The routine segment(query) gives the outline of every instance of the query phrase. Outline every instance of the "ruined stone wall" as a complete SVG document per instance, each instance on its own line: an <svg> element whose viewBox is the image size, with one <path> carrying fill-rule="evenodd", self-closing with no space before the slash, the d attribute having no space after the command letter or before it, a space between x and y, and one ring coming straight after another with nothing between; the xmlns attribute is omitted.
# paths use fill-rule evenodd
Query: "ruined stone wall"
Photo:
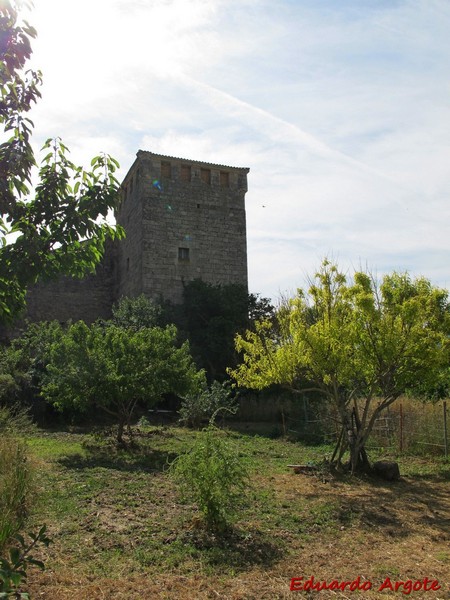
<svg viewBox="0 0 450 600"><path fill-rule="evenodd" d="M99 318L107 319L111 317L111 311L114 300L114 284L116 277L115 261L116 250L111 243L103 260L94 273L83 279L63 277L51 282L41 282L31 288L27 294L27 309L26 318L32 321L43 321L56 320L64 322L70 319L74 321L83 320L89 324Z"/></svg>

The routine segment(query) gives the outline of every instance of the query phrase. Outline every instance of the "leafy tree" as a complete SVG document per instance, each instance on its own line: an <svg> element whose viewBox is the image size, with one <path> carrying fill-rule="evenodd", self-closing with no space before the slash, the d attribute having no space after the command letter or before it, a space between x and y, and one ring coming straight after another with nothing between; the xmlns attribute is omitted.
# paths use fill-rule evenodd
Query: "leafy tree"
<svg viewBox="0 0 450 600"><path fill-rule="evenodd" d="M215 381L208 387L205 382L202 390L198 393L189 395L183 398L179 412L182 422L190 427L199 428L204 420L209 420L222 409L234 415L237 411L238 407L236 395L232 394L229 381L222 383Z"/></svg>
<svg viewBox="0 0 450 600"><path fill-rule="evenodd" d="M68 150L59 139L48 140L44 147L46 153L38 174L38 184L31 192L32 170L37 165L31 143L33 123L27 115L40 96L41 72L24 69L32 53L31 41L36 35L35 29L25 22L20 24L18 14L21 2L2 0L0 4L0 126L4 129L0 148L0 293L0 321L11 320L24 306L27 287L41 278L52 278L62 273L80 277L93 270L101 258L107 240L124 235L121 228L109 225L106 220L107 212L116 205L118 198L118 183L114 176L118 163L107 155L95 157L91 162L91 170L87 171L71 162L67 156Z"/></svg>
<svg viewBox="0 0 450 600"><path fill-rule="evenodd" d="M273 383L282 384L297 392L317 392L335 405L341 421L341 430L332 459L333 464L340 465L345 452L349 449L351 470L369 467L365 446L376 418L403 393L432 395L440 392L435 383L448 371L450 347L450 306L447 292L434 287L424 278L412 280L408 274L393 274L384 277L380 286L367 273L355 272L353 284L349 284L336 266L325 260L311 284L308 295L302 290L279 310L276 325L265 320L258 323L255 331L237 336L236 346L244 355L244 362L230 373L240 385L261 389Z"/></svg>
<svg viewBox="0 0 450 600"><path fill-rule="evenodd" d="M162 309L160 305L147 298L143 293L139 296L134 298L127 297L123 297L116 306L113 307L113 316L111 323L121 327L136 329L149 328L162 325L163 320L162 315Z"/></svg>
<svg viewBox="0 0 450 600"><path fill-rule="evenodd" d="M185 287L180 317L175 316L175 321L179 323L181 329L186 333L198 365L206 369L210 381L226 379L226 368L237 365L237 356L234 345L234 338L238 332L243 332L252 326L252 318L271 317L273 309L268 299L259 297L253 293L249 295L245 286L237 284L217 285L206 283L199 279L188 283Z"/></svg>
<svg viewBox="0 0 450 600"><path fill-rule="evenodd" d="M51 344L61 336L63 327L56 321L51 322L30 323L20 337L14 339L9 346L0 348L0 404L11 405L17 403L21 405L29 405L39 396L41 382L46 370L48 355Z"/></svg>
<svg viewBox="0 0 450 600"><path fill-rule="evenodd" d="M166 393L187 394L197 390L203 380L203 372L197 372L186 343L178 348L176 344L177 333L175 326L146 328L135 330L122 328L112 325L105 327L101 324L95 324L89 327L82 321L72 325L51 348L47 376L41 391L44 397L61 409L69 408L84 411L94 407L114 417L118 423L118 443L122 444L124 428L127 424L129 434L134 409L138 403L151 407Z"/></svg>

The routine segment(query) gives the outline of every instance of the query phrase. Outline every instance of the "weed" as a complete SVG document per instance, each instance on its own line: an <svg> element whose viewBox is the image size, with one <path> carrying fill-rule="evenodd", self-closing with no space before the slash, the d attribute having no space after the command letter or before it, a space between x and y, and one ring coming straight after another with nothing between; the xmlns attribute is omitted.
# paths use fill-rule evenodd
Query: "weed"
<svg viewBox="0 0 450 600"><path fill-rule="evenodd" d="M43 570L45 568L43 562L35 559L31 553L38 544L49 545L50 541L46 534L46 527L44 524L37 534L30 533L29 536L31 540L27 545L23 536L17 533L14 537L16 544L9 549L9 560L0 556L0 598L9 598L13 593L15 598L26 600L30 597L26 592L20 592L18 588L27 580L27 569L29 565L33 565L37 566Z"/></svg>
<svg viewBox="0 0 450 600"><path fill-rule="evenodd" d="M199 434L190 452L179 456L171 465L170 470L175 479L179 481L186 496L194 500L198 505L205 518L207 529L215 531L224 531L227 527L239 504L241 504L247 487L248 475L244 460L224 433L211 425Z"/></svg>

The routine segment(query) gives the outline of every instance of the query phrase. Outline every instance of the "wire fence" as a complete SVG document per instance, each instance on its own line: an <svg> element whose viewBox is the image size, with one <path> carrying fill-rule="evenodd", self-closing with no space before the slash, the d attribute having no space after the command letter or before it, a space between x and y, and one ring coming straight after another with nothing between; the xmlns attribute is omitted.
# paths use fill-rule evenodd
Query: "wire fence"
<svg viewBox="0 0 450 600"><path fill-rule="evenodd" d="M446 400L433 403L404 398L400 398L384 411L376 421L367 444L368 448L398 453L431 454L449 457L448 441L448 420L449 404ZM292 436L308 443L334 443L340 432L340 419L334 407L324 402L311 400L306 397L293 397L289 395L281 395L247 399L241 401L240 418L247 421L263 421L270 425L273 435Z"/></svg>
<svg viewBox="0 0 450 600"><path fill-rule="evenodd" d="M448 410L447 401L427 404L405 400L400 400L389 408L376 420L368 446L395 450L399 452L435 454L443 455L448 459Z"/></svg>

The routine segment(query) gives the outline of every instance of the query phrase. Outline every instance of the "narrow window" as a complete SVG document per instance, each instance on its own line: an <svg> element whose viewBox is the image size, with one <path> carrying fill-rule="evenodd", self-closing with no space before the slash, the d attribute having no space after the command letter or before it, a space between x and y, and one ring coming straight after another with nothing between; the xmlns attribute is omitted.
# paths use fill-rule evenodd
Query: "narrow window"
<svg viewBox="0 0 450 600"><path fill-rule="evenodd" d="M209 185L211 184L211 170L209 169L203 169L202 167L201 172L201 180L205 183Z"/></svg>
<svg viewBox="0 0 450 600"><path fill-rule="evenodd" d="M181 180L185 182L190 182L191 180L191 166L189 165L182 165L181 168Z"/></svg>
<svg viewBox="0 0 450 600"><path fill-rule="evenodd" d="M189 261L189 248L179 247L178 250L178 257L179 261Z"/></svg>
<svg viewBox="0 0 450 600"><path fill-rule="evenodd" d="M130 260L131 259L127 258L126 263L126 270L129 271L130 264Z"/></svg>
<svg viewBox="0 0 450 600"><path fill-rule="evenodd" d="M171 163L166 161L162 161L161 164L161 175L162 177L170 179L171 177Z"/></svg>
<svg viewBox="0 0 450 600"><path fill-rule="evenodd" d="M220 175L220 186L226 188L230 187L229 186L229 173L227 172L222 172L221 170Z"/></svg>

